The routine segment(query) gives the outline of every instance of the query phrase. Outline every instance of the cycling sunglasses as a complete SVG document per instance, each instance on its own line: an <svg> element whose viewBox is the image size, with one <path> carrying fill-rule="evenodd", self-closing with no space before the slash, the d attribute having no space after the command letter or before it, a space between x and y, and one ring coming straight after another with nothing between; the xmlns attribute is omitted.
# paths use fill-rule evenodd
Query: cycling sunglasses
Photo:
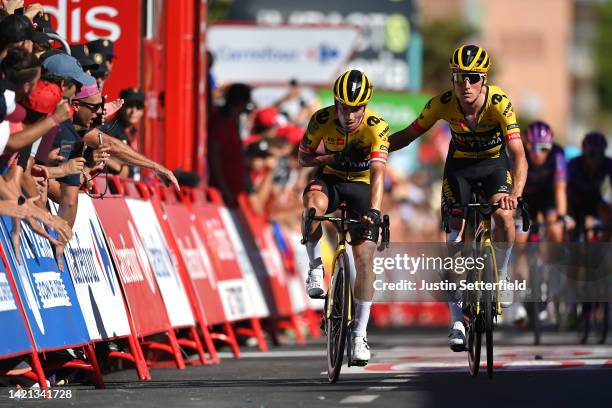
<svg viewBox="0 0 612 408"><path fill-rule="evenodd" d="M471 84L477 84L483 78L485 74L479 73L458 72L454 72L453 71L452 76L454 82L463 83L466 79Z"/></svg>

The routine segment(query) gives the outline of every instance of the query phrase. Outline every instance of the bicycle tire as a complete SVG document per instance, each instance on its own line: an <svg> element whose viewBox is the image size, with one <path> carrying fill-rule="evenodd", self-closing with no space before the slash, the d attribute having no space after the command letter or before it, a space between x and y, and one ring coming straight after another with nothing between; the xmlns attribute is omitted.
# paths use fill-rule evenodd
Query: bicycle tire
<svg viewBox="0 0 612 408"><path fill-rule="evenodd" d="M332 308L330 317L326 319L327 347L328 379L330 383L335 383L339 377L343 361L347 335L348 331L349 313L350 279L347 281L346 276L344 272L348 266L346 259L346 253L344 251L338 255L334 264L334 271L330 282L329 293L329 298L332 302Z"/></svg>
<svg viewBox="0 0 612 408"><path fill-rule="evenodd" d="M487 374L489 379L491 379L493 375L493 366L494 362L493 355L493 324L494 312L493 296L496 292L495 291L483 290L482 293L482 308L484 311L483 315L485 336L486 340L487 366ZM493 282L492 257L491 248L485 247L483 252L485 261L484 263L483 278L485 282Z"/></svg>
<svg viewBox="0 0 612 408"><path fill-rule="evenodd" d="M482 335L481 318L475 314L474 303L475 299L473 299L476 294L470 291L466 290L464 294L464 300L468 305L469 320L466 325L466 347L468 356L469 370L471 376L475 377L479 374L482 340ZM470 283L474 281L474 276L475 270L471 270L469 275L470 279Z"/></svg>

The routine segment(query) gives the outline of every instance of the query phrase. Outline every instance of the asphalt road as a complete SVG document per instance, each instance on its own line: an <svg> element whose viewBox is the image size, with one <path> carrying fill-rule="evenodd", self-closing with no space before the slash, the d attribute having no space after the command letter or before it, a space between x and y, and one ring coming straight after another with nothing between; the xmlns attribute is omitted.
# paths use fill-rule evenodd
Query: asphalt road
<svg viewBox="0 0 612 408"><path fill-rule="evenodd" d="M338 383L330 386L327 382L323 339L313 340L306 346L289 345L273 348L268 354L245 348L242 359L234 360L228 352L222 353L222 362L216 366L187 367L184 371L169 367L151 369L152 380L147 382L138 381L134 370L125 370L105 375L106 390L98 390L84 386L72 387L72 398L41 401L24 400L16 401L9 398L9 388L0 388L0 405L4 406L153 407L243 407L247 408L290 407L425 407L467 406L518 407L532 406L545 407L579 406L584 407L612 407L612 345L596 346L575 346L575 335L545 334L545 346L530 346L531 336L510 331L496 331L496 371L493 379L489 380L484 372L472 379L467 372L467 358L465 353L453 353L445 347L446 335L445 330L387 330L369 334L373 357L366 368L344 368Z"/></svg>

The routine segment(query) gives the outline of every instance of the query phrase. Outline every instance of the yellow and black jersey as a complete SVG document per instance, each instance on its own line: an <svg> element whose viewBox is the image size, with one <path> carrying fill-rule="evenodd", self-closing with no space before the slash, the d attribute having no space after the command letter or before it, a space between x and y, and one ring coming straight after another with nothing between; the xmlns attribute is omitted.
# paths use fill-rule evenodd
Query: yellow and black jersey
<svg viewBox="0 0 612 408"><path fill-rule="evenodd" d="M346 149L348 150L351 160L348 165L342 166L338 164L327 165L322 169L323 174L331 174L345 181L370 183L369 163L375 161L386 163L388 155L389 140L388 142L389 127L379 114L369 109L365 109L365 115L361 124L355 131L348 133L341 130L335 114L335 106L331 105L316 112L311 118L305 134L300 144L300 150L305 153L314 153L322 140L327 154Z"/></svg>
<svg viewBox="0 0 612 408"><path fill-rule="evenodd" d="M469 159L498 158L503 154L502 149L506 141L520 137L516 116L511 102L503 90L497 86L489 85L486 90L486 102L478 113L477 125L475 132L471 130L467 123L458 100L453 91L448 91L431 99L425 106L420 115L411 125L416 131L422 133L428 130L440 119L447 121L450 127L452 136L451 147L449 154L449 158L465 158Z"/></svg>

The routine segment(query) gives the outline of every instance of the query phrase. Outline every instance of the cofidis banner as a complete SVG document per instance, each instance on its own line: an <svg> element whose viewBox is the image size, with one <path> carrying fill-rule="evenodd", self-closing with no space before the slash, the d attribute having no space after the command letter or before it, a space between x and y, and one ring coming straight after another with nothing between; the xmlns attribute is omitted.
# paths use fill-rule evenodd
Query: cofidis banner
<svg viewBox="0 0 612 408"><path fill-rule="evenodd" d="M21 226L20 240L21 264L17 262L9 236L9 232L12 228L12 218L2 216L1 235L2 244L6 251L10 266L21 298L37 349L44 350L85 343L90 340L74 287L68 272L60 272L55 261L53 250L48 240L33 232L27 224L22 221Z"/></svg>

